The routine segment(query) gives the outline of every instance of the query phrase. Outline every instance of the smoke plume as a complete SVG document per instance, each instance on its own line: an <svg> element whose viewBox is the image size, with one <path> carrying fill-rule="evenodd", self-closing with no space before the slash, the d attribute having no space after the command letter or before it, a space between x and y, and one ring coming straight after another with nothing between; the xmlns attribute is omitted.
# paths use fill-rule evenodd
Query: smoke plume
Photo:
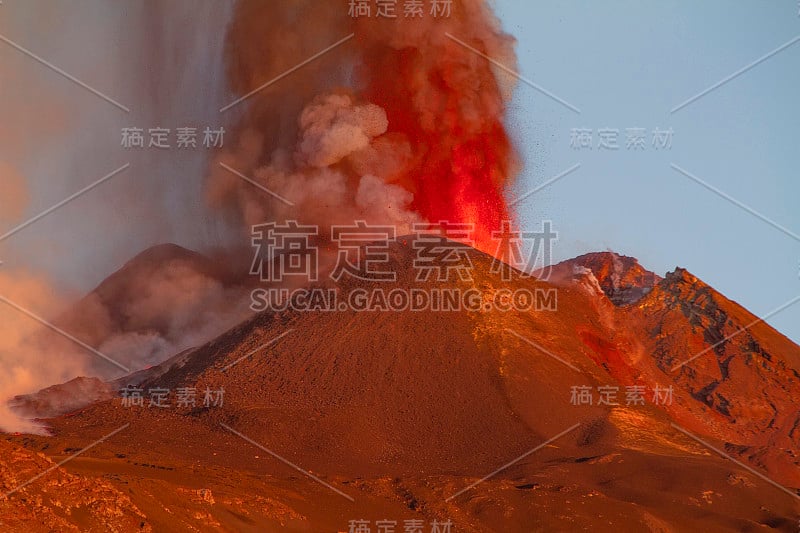
<svg viewBox="0 0 800 533"><path fill-rule="evenodd" d="M16 259L18 266L0 266L0 294L43 317L133 371L158 362L183 349L204 342L244 318L244 281L184 250L163 246L142 254L76 304L75 294L86 293L138 252L168 241L205 252L227 250L223 263L237 264L253 224L292 219L319 226L324 236L333 224L352 224L357 220L397 226L399 233L411 231L412 223L446 221L476 224L476 245L493 254L490 235L510 215L503 193L517 171L517 160L502 121L513 85L481 53L514 69L513 44L483 0L454 1L450 16L405 18L401 1L394 19L350 17L347 2L239 0L235 5L178 0L164 3L109 4L99 1L80 11L67 4L33 0L25 8L0 12L0 31L130 107L127 115L11 47L2 48L0 95L0 234L127 162L131 169L0 244L1 260ZM0 308L0 393L7 398L79 376L117 377L121 370L6 305ZM118 146L121 127L227 127L225 145L218 151L125 151ZM34 431L39 426L17 418L2 408L0 428ZM268 195L229 170L248 176L278 196ZM235 105L228 105L270 80L274 82ZM303 66L294 68L327 48L331 49Z"/></svg>
<svg viewBox="0 0 800 533"><path fill-rule="evenodd" d="M206 341L243 317L233 304L235 287L207 270L195 268L197 261L167 257L159 268L129 274L127 298L120 290L118 299L99 299L96 293L76 301L140 251L162 242L175 242L198 250L230 244L230 232L220 225L205 206L203 188L210 150L126 150L120 146L120 128L222 127L218 111L224 90L222 43L232 7L224 2L198 4L193 0L110 4L100 0L79 3L33 0L0 9L0 51L0 236L0 295L133 370L158 362L183 348ZM11 414L4 400L80 376L116 377L123 371L8 304L0 303L0 428L9 431L36 431L40 426ZM8 232L127 162L129 169L12 235ZM24 49L131 109L127 114L20 50Z"/></svg>
<svg viewBox="0 0 800 533"><path fill-rule="evenodd" d="M513 39L500 31L498 22L483 0L468 0L454 3L450 16L405 17L400 3L395 18L350 17L345 3L306 1L288 3L243 0L237 6L227 43L228 76L235 95L243 95L351 34L353 38L233 107L229 112L237 114L235 145L220 155L218 161L251 177L289 202L262 194L224 168L212 166L208 194L213 204L234 211L246 225L291 219L319 225L324 233L330 225L358 220L396 224L401 233L416 221L474 223L477 245L493 253L490 235L509 215L503 192L516 172L517 160L503 124L505 104L512 88L500 81L491 63L464 44L514 69Z"/></svg>

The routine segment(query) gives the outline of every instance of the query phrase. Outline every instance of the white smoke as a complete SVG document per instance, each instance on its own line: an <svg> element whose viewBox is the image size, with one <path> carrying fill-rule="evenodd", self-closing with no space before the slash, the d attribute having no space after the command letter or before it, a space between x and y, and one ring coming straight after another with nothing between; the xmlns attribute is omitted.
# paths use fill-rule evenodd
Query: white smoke
<svg viewBox="0 0 800 533"><path fill-rule="evenodd" d="M0 236L128 162L129 169L0 242L0 295L49 321L56 320L80 294L89 290L138 252L167 240L195 249L219 244L232 232L209 216L204 201L204 175L212 152L201 147L191 150L127 150L120 146L122 127L169 128L173 136L177 127L216 128L226 125L217 110L226 98L222 47L233 5L228 2L132 2L29 0L4 4L0 9L0 34L15 44L0 43ZM85 303L83 322L73 328L95 348L121 359L134 369L164 359L175 347L199 342L218 332L212 315L230 295L213 280L194 277L164 298L139 301L142 322L154 321L158 314L175 312L164 330L121 331L112 327L107 307ZM12 307L0 302L0 397L5 399L79 376L100 372L94 355L56 334L42 334L43 326ZM38 427L13 416L0 401L0 429L34 431ZM56 67L131 111L127 112L56 72ZM32 58L33 53L54 68Z"/></svg>
<svg viewBox="0 0 800 533"><path fill-rule="evenodd" d="M332 94L318 98L304 109L299 118L300 136L296 158L298 163L320 168L333 165L352 153L365 149L374 138L385 133L388 127L388 121L384 110L373 104L355 105L349 96Z"/></svg>

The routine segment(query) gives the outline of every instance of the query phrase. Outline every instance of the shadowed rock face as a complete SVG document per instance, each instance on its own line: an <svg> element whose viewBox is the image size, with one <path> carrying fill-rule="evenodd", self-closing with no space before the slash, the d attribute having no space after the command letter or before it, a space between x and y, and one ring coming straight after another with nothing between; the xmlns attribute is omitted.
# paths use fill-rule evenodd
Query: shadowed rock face
<svg viewBox="0 0 800 533"><path fill-rule="evenodd" d="M724 441L728 453L761 469L766 469L777 479L792 486L800 486L800 414L796 396L800 388L800 348L741 306L722 295L684 269L676 269L657 285L651 293L637 304L631 313L643 327L640 337L657 370L670 376L675 384L691 396L692 400L676 413L699 431L706 431Z"/></svg>
<svg viewBox="0 0 800 533"><path fill-rule="evenodd" d="M553 267L555 272L568 275L579 276L591 272L603 292L615 306L622 306L632 304L639 300L649 292L662 278L656 274L643 268L635 258L621 255L611 252L597 252L583 255L563 262Z"/></svg>
<svg viewBox="0 0 800 533"><path fill-rule="evenodd" d="M197 389L197 404L164 409L122 407L119 399L98 402L77 413L48 420L56 436L8 438L16 445L58 456L63 449L86 447L85 428L107 433L127 423L129 438L106 441L69 465L87 476L114 470L110 483L131 492L132 501L155 529L268 530L346 531L350 519L453 519L456 531L598 530L683 531L795 530L798 500L686 436L687 431L796 492L798 464L798 411L793 396L799 389L800 349L779 333L681 268L661 279L631 259L608 253L588 254L555 266L549 282L515 273L506 281L492 271L492 258L474 249L467 253L473 279L423 282L414 279L412 241L405 239L390 248L391 269L399 273L395 284L349 280L333 286L341 291L428 287L477 290L486 295L502 289L558 289L557 311L264 312L150 370L118 380L115 385ZM615 403L575 405L570 398L575 386L619 387ZM235 430L353 497L355 504L297 472L228 429ZM459 496L449 497L535 447L539 449ZM203 391L225 389L224 406L203 406ZM673 387L673 402L660 405L651 400L654 387ZM645 405L627 404L625 387L645 387ZM543 448L539 445L564 431L564 435Z"/></svg>

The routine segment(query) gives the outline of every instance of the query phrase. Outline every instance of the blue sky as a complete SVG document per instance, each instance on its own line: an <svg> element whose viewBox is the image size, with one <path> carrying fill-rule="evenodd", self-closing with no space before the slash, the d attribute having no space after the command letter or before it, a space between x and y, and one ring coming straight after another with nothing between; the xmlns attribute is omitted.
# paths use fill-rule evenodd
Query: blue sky
<svg viewBox="0 0 800 533"><path fill-rule="evenodd" d="M524 227L536 227L542 219L551 219L561 236L555 250L557 260L604 248L637 257L645 267L662 274L680 265L760 316L800 295L800 242L671 168L674 164L795 234L800 234L800 176L798 170L800 135L800 42L795 43L674 113L675 107L800 35L797 2L663 2L613 1L528 2L501 0L495 4L506 31L516 37L520 75L580 110L576 112L520 81L509 111L509 124L526 165L511 196L525 193L579 163L581 167L517 205ZM794 340L800 342L800 302L767 321ZM645 150L625 149L627 128L645 128L648 136ZM572 129L592 129L594 148L576 149L570 145ZM597 149L599 129L617 129L619 150ZM671 150L656 150L651 144L653 129L673 130Z"/></svg>

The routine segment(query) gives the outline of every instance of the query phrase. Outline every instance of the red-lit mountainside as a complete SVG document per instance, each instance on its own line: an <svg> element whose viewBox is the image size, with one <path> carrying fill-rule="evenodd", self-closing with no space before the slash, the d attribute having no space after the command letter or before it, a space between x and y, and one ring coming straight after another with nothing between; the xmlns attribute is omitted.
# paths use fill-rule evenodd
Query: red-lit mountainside
<svg viewBox="0 0 800 533"><path fill-rule="evenodd" d="M131 500L120 512L119 524L140 512L142 529L186 531L347 531L349 520L396 520L400 531L404 520L453 521L453 531L726 531L797 530L800 436L797 405L790 396L800 382L800 347L681 268L663 278L645 270L636 260L607 252L586 255L555 265L547 281L515 272L508 281L492 270L492 257L471 249L472 280L417 281L410 239L390 245L391 269L399 274L395 283L346 279L333 286L343 292L400 289L476 290L487 299L502 290L557 291L557 308L536 310L386 311L263 311L213 340L125 381L144 389L197 389L198 403L167 408L123 406L120 397L94 403L75 413L46 420L54 436L5 436L10 453L42 452L57 462L119 428L124 429L59 468L80 479L101 479ZM55 489L42 478L0 502L0 523L16 516L20 499L48 502ZM47 510L78 528L86 526L88 504L74 501ZM202 405L203 390L225 390L223 405ZM1 480L9 491L21 477L7 464ZM591 393L591 406L572 397L581 386ZM48 530L33 518L17 522L32 531ZM663 392L672 387L671 399L654 400L656 387ZM742 462L741 466L708 448L707 444ZM641 392L641 401L628 401L634 386ZM776 487L754 471L787 488ZM600 396L616 388L616 397Z"/></svg>

